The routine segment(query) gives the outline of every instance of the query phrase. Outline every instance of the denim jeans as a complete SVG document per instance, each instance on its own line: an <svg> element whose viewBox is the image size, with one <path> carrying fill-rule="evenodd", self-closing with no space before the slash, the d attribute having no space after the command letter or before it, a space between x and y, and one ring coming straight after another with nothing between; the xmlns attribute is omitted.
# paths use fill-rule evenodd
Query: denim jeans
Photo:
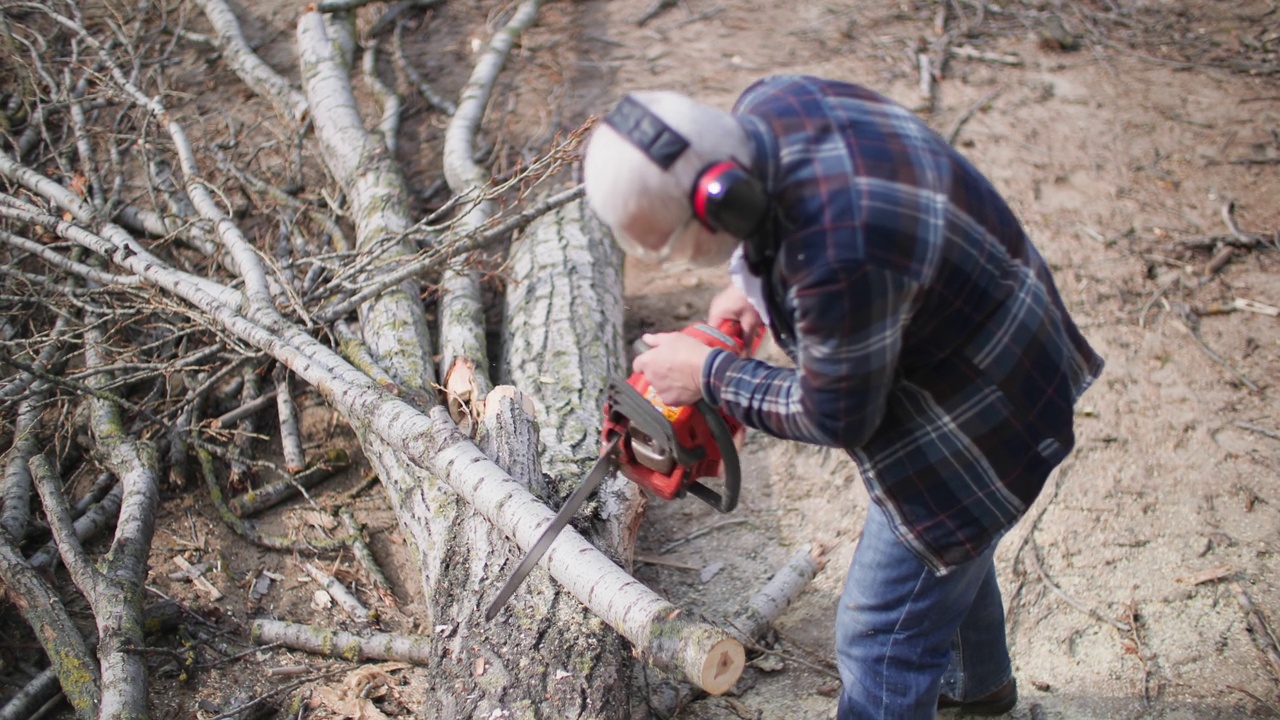
<svg viewBox="0 0 1280 720"><path fill-rule="evenodd" d="M842 594L836 620L836 657L843 683L837 720L906 720L935 718L939 692L957 700L973 700L1002 687L1011 677L1011 666L1006 643L1003 607L992 558L996 543L982 555L939 578L896 538L882 509L872 503Z"/></svg>

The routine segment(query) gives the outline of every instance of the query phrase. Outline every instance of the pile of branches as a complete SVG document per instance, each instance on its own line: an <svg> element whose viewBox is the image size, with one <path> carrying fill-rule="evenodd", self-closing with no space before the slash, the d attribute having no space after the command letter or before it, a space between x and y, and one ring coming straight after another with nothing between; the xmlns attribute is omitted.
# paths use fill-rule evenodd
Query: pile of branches
<svg viewBox="0 0 1280 720"><path fill-rule="evenodd" d="M626 572L643 501L631 483L605 484L592 523L564 529L494 625L478 626L484 587L552 520L554 499L569 493L598 454L603 390L622 363L620 253L564 175L589 124L552 128L533 146L480 134L497 78L518 40L539 16L540 0L519 0L494 10L471 48L469 72L453 93L438 93L409 59L410 30L432 16L433 0L392 5L333 0L303 7L294 27L297 84L261 58L226 0L127 6L60 0L6 3L0 18L0 101L0 399L6 472L0 495L0 576L51 665L0 712L0 719L32 717L59 687L80 718L148 716L148 618L164 618L145 584L155 519L166 490L202 482L223 521L249 543L302 556L343 549L367 561L359 526L332 501L337 538L297 540L258 533L248 516L346 466L347 458L298 425L300 393L321 402L348 431L372 467L420 571L425 600L415 621L449 633L341 635L265 618L254 623L254 640L353 659L395 659L434 665L425 692L441 715L486 716L516 708L549 708L548 715L608 717L625 701L632 655L711 693L725 693L743 672L745 636L681 611ZM405 97L418 99L417 128L445 127L438 147L398 152ZM315 565L305 569L364 631L374 616ZM807 554L793 580L761 593L775 614L813 573ZM410 192L405 160L438 153L439 166ZM373 562L364 562L367 587L389 596ZM87 537L114 526L105 554ZM275 408L278 428L256 424L263 408ZM48 571L58 560L65 565L74 589ZM477 677L496 661L507 682ZM93 627L73 621L86 600ZM489 373L496 364L505 369L500 393Z"/></svg>
<svg viewBox="0 0 1280 720"><path fill-rule="evenodd" d="M344 12L337 22L311 11L298 26L304 72L329 73L354 57L306 57L309 31L363 48L364 80L385 112L372 133L342 108L317 108L350 89L326 96L325 78L306 80L311 99L256 60L223 0L200 1L203 16L187 17L188 5L8 2L0 12L0 239L0 445L5 451L0 504L0 578L48 656L50 668L0 712L0 718L31 717L60 689L80 717L147 716L146 620L158 613L144 586L158 506L165 491L205 482L223 518L248 541L273 549L313 554L361 544L358 527L329 544L263 535L245 518L347 466L345 454L318 443L304 445L296 397L313 391L351 417L353 404L414 414L417 424L390 417L368 420L410 457L431 468L423 416L438 404L430 339L411 329L406 340L429 349L424 361L386 347L373 351L349 324L375 298L386 302L359 317L365 327L404 320L388 302L418 284L462 283L474 297L513 233L549 210L579 198L576 188L536 203L523 199L572 160L579 135L569 136L493 180L475 164L475 140L493 79L519 31L533 20L536 1L507 11L504 31L489 46L458 103L444 100L406 64L401 39L406 19L421 23L426 3L392 9L357 27ZM435 115L450 125L444 178L421 194L408 193L394 166L401 99L380 80L391 61L378 44L395 48L395 59ZM256 94L259 123L230 111L203 109L178 87L202 82L176 60L213 49ZM380 187L361 186L378 161L387 165ZM94 623L84 628L72 616L86 600ZM469 352L463 340L442 350L452 360ZM278 428L257 423L267 407L276 409ZM115 528L104 553L90 538ZM49 570L63 562L75 589ZM406 298L426 318L417 290ZM318 127L316 113L329 112L326 127Z"/></svg>

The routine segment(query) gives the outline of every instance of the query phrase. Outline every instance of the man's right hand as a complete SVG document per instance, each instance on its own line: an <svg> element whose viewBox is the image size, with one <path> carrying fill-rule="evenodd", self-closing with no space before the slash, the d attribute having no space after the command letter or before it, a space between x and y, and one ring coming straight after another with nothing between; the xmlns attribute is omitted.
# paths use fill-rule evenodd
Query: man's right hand
<svg viewBox="0 0 1280 720"><path fill-rule="evenodd" d="M749 338L762 326L763 321L760 315L751 304L746 295L735 284L730 284L727 288L719 293L710 303L708 322L713 327L718 325L721 321L726 319L735 320L742 325L744 337Z"/></svg>

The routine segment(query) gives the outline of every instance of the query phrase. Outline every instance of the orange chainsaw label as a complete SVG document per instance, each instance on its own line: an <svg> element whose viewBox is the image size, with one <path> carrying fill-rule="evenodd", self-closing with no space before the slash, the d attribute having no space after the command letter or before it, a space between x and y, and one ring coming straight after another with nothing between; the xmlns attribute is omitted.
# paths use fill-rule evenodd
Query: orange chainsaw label
<svg viewBox="0 0 1280 720"><path fill-rule="evenodd" d="M671 407L662 402L655 390L651 386L645 390L645 398L656 408L661 412L668 421L675 421L679 413L680 408Z"/></svg>

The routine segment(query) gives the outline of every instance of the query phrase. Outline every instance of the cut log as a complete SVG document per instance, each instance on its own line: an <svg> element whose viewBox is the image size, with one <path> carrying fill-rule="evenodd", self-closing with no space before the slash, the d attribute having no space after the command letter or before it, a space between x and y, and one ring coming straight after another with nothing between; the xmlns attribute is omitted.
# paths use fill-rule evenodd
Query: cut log
<svg viewBox="0 0 1280 720"><path fill-rule="evenodd" d="M813 544L804 546L795 551L770 579L761 590L754 595L730 623L734 636L746 643L754 643L767 631L770 625L778 619L825 564L824 549L819 545Z"/></svg>

